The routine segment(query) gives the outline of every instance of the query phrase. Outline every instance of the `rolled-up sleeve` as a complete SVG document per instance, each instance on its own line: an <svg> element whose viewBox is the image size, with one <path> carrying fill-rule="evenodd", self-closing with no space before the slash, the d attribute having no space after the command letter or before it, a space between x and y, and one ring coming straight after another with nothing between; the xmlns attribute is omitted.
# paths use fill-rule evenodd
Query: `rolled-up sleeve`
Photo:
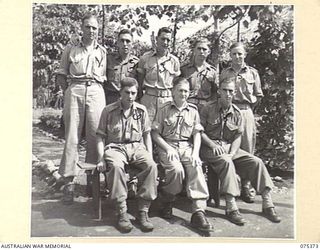
<svg viewBox="0 0 320 250"><path fill-rule="evenodd" d="M104 138L108 137L107 136L107 116L108 112L106 108L103 109L105 110L103 110L101 115L99 124L98 128L96 132L96 134L102 136Z"/></svg>
<svg viewBox="0 0 320 250"><path fill-rule="evenodd" d="M155 118L153 122L152 123L151 129L159 133L160 135L162 130L163 130L163 126L162 121L164 117L163 116L163 112L161 108L157 113Z"/></svg>
<svg viewBox="0 0 320 250"><path fill-rule="evenodd" d="M255 80L254 87L254 95L258 97L262 97L264 96L262 91L261 84L260 75L259 77L258 71L254 71L253 74Z"/></svg>
<svg viewBox="0 0 320 250"><path fill-rule="evenodd" d="M147 133L151 131L151 127L150 120L148 114L148 113L145 109L143 117L143 131L142 129L143 134Z"/></svg>
<svg viewBox="0 0 320 250"><path fill-rule="evenodd" d="M195 119L194 126L193 130L192 135L196 134L196 133L204 131L204 129L200 122L200 117L198 111L197 111L195 115Z"/></svg>
<svg viewBox="0 0 320 250"><path fill-rule="evenodd" d="M65 76L69 75L69 67L71 62L70 59L69 54L70 56L70 51L72 47L72 45L68 45L64 48L66 49L63 51L60 63L60 66L56 73L61 75L65 75Z"/></svg>

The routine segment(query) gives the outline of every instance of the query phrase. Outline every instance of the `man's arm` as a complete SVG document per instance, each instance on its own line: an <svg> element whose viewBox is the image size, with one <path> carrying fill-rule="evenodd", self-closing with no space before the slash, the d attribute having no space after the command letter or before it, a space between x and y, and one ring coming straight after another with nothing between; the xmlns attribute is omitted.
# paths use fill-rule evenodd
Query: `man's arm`
<svg viewBox="0 0 320 250"><path fill-rule="evenodd" d="M101 172L107 171L106 170L106 164L103 158L104 154L104 140L100 134L97 134L97 152L98 156L97 163L97 170Z"/></svg>
<svg viewBox="0 0 320 250"><path fill-rule="evenodd" d="M143 134L143 137L144 143L148 152L152 155L153 152L152 149L153 151L152 146L152 141L150 132L147 132Z"/></svg>
<svg viewBox="0 0 320 250"><path fill-rule="evenodd" d="M216 156L221 155L225 153L226 153L224 148L218 144L216 143L212 140L203 132L201 135L201 137L203 144L207 146L213 150L213 152Z"/></svg>
<svg viewBox="0 0 320 250"><path fill-rule="evenodd" d="M168 160L174 160L174 158L178 159L179 158L175 149L168 144L161 136L157 131L153 130L152 129L151 136L152 134L152 138L156 144L164 150L166 151Z"/></svg>
<svg viewBox="0 0 320 250"><path fill-rule="evenodd" d="M145 78L146 73L144 67L145 61L144 63L145 58L143 57L141 57L139 61L136 69L137 75L137 80L139 85L137 98L138 100L142 97L143 93L143 82Z"/></svg>
<svg viewBox="0 0 320 250"><path fill-rule="evenodd" d="M193 144L192 161L192 165L195 167L201 165L201 161L199 157L199 153L201 144L201 136L200 132L198 132L193 135Z"/></svg>
<svg viewBox="0 0 320 250"><path fill-rule="evenodd" d="M229 154L233 157L238 151L240 147L241 143L241 134L238 134L233 142L232 142L229 150Z"/></svg>

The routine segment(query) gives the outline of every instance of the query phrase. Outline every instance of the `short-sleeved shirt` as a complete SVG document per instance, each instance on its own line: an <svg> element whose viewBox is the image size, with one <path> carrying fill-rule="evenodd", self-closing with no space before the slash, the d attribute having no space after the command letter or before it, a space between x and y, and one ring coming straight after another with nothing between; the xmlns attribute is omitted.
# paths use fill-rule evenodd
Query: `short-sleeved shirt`
<svg viewBox="0 0 320 250"><path fill-rule="evenodd" d="M211 99L212 100L216 99L217 95L218 83L218 75L214 67L206 62L199 70L192 62L182 67L181 68L181 76L185 77L189 81L190 85L190 94L189 98L194 98L198 99L207 100Z"/></svg>
<svg viewBox="0 0 320 250"><path fill-rule="evenodd" d="M204 128L205 134L212 140L225 141L223 142L232 143L238 135L243 133L243 125L241 113L239 109L233 103L230 107L227 112L223 113L219 100L210 103L201 110L200 117L201 123Z"/></svg>
<svg viewBox="0 0 320 250"><path fill-rule="evenodd" d="M130 54L126 60L122 60L119 54L120 53L114 53L110 55L108 55L107 66L107 82L106 89L111 90L109 91L119 92L120 90L120 82L124 77L128 77L137 78L137 74L136 70L139 59L135 56L131 54Z"/></svg>
<svg viewBox="0 0 320 250"><path fill-rule="evenodd" d="M226 68L228 69L223 70L220 76L220 82L226 79L234 79L236 87L236 91L233 100L234 103L248 104L252 104L257 101L257 97L262 97L263 95L260 78L257 70L252 67L245 65L238 74L232 67Z"/></svg>
<svg viewBox="0 0 320 250"><path fill-rule="evenodd" d="M141 58L139 62L137 71L145 75L143 82L143 86L148 87L162 89L171 89L173 86L172 82L175 77L180 75L180 64L178 58L170 53L158 59L157 53L153 51L145 53Z"/></svg>
<svg viewBox="0 0 320 250"><path fill-rule="evenodd" d="M70 80L95 80L101 83L106 80L106 75L107 55L106 50L102 46L95 42L93 46L93 50L89 51L82 42L77 45L67 45L62 55L60 66L57 73L67 76Z"/></svg>
<svg viewBox="0 0 320 250"><path fill-rule="evenodd" d="M204 130L200 123L200 117L196 105L190 103L186 103L186 105L179 110L175 104L173 100L164 104L158 111L155 119L152 124L152 129L156 131L161 135L164 140L169 141L186 141L190 139L194 134Z"/></svg>
<svg viewBox="0 0 320 250"><path fill-rule="evenodd" d="M120 100L105 107L102 112L99 125L97 130L97 134L102 136L106 140L106 144L113 143L119 143L117 144L125 143L142 142L143 135L151 130L148 114L144 106L135 102L132 104L130 115L127 117L124 116L123 110Z"/></svg>

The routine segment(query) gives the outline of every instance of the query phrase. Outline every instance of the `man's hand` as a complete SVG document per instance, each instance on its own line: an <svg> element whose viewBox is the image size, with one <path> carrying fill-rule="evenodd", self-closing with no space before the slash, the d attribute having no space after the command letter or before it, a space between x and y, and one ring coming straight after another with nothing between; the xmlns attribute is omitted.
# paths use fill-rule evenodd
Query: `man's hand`
<svg viewBox="0 0 320 250"><path fill-rule="evenodd" d="M198 154L194 154L194 152L191 156L192 160L192 166L194 167L201 166L202 164L202 162Z"/></svg>
<svg viewBox="0 0 320 250"><path fill-rule="evenodd" d="M166 151L167 155L167 159L170 161L172 161L176 158L177 159L179 159L179 156L177 152L174 148L170 146L168 150Z"/></svg>
<svg viewBox="0 0 320 250"><path fill-rule="evenodd" d="M104 161L103 159L99 161L96 166L97 166L97 170L100 172L105 172L106 170L106 164L105 159Z"/></svg>
<svg viewBox="0 0 320 250"><path fill-rule="evenodd" d="M211 147L212 151L214 156L219 156L227 153L224 148L225 147L221 146L218 144L214 142L212 142Z"/></svg>

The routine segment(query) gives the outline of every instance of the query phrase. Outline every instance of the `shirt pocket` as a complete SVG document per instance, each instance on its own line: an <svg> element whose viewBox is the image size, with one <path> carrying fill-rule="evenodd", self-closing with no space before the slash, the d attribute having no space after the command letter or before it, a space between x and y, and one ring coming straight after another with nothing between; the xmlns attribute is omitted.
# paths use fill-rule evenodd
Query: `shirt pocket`
<svg viewBox="0 0 320 250"><path fill-rule="evenodd" d="M252 74L248 73L244 75L243 74L242 81L242 85L243 85L245 89L244 88L244 93L251 94L253 94L253 90L255 81L254 76L253 78Z"/></svg>
<svg viewBox="0 0 320 250"><path fill-rule="evenodd" d="M194 121L192 119L188 118L187 118L183 120L181 128L181 135L183 138L184 139L189 139L192 135L193 130L194 126Z"/></svg>
<svg viewBox="0 0 320 250"><path fill-rule="evenodd" d="M226 141L231 142L234 138L239 132L239 126L229 121L227 121L224 128L224 137L228 140Z"/></svg>
<svg viewBox="0 0 320 250"><path fill-rule="evenodd" d="M104 74L105 66L105 58L101 55L97 55L97 54L95 55L93 61L94 59L93 65L94 63L94 72L98 75L104 75L105 73Z"/></svg>
<svg viewBox="0 0 320 250"><path fill-rule="evenodd" d="M165 120L164 118L163 127L163 135L166 136L171 136L169 135L173 136L174 135L176 131L175 132L176 123L177 121L175 119L171 118L166 118Z"/></svg>
<svg viewBox="0 0 320 250"><path fill-rule="evenodd" d="M207 130L209 134L213 134L220 135L221 129L221 124L220 119L215 119L217 120L207 121L206 129L204 130Z"/></svg>
<svg viewBox="0 0 320 250"><path fill-rule="evenodd" d="M70 56L70 59L74 68L77 73L83 73L84 71L84 67L85 61L84 57L80 54L78 54Z"/></svg>
<svg viewBox="0 0 320 250"><path fill-rule="evenodd" d="M141 141L142 135L141 127L137 122L133 122L131 125L131 141L136 142Z"/></svg>
<svg viewBox="0 0 320 250"><path fill-rule="evenodd" d="M112 142L119 142L121 140L122 136L122 127L120 123L114 123L112 124L108 124L107 127L108 132L107 130L108 139Z"/></svg>

